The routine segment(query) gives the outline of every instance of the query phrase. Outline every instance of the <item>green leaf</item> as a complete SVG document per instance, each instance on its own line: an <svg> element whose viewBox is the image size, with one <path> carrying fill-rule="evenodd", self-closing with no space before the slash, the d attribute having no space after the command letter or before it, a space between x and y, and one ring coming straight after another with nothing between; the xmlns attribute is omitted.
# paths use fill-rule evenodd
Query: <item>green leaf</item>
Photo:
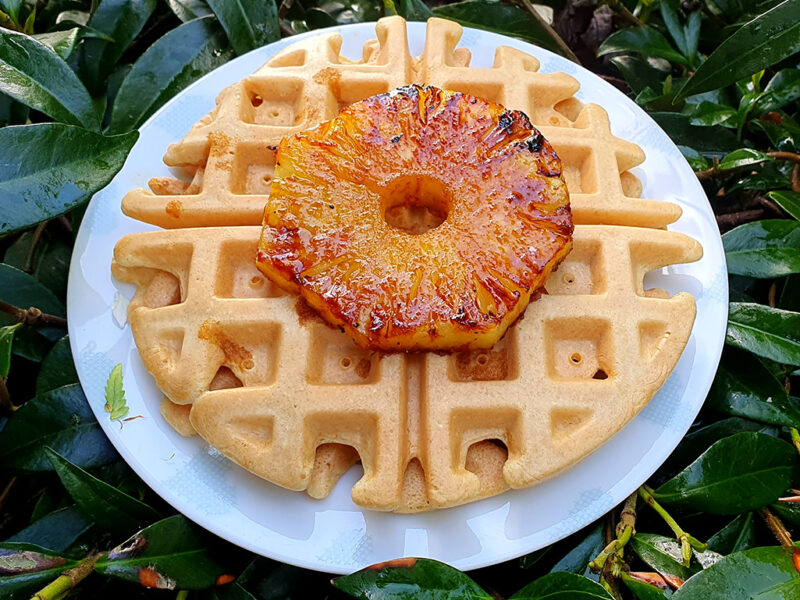
<svg viewBox="0 0 800 600"><path fill-rule="evenodd" d="M780 363L800 366L800 313L778 309L752 303L740 303L732 302L729 306L729 319L726 340L727 344L749 351L757 355Z"/></svg>
<svg viewBox="0 0 800 600"><path fill-rule="evenodd" d="M681 546L675 539L653 534L637 533L629 542L631 548L641 560L662 575L676 577L685 580L692 576L697 570L685 567L682 563Z"/></svg>
<svg viewBox="0 0 800 600"><path fill-rule="evenodd" d="M791 216L800 221L800 192L782 191L772 191L767 194L768 198L776 203Z"/></svg>
<svg viewBox="0 0 800 600"><path fill-rule="evenodd" d="M157 5L157 0L101 0L88 23L89 27L109 37L112 41L95 37L84 40L81 61L81 72L88 88L96 95L102 92L107 77L112 71L127 48L142 29Z"/></svg>
<svg viewBox="0 0 800 600"><path fill-rule="evenodd" d="M779 70L770 80L756 103L754 110L760 114L775 111L800 98L800 70L793 68Z"/></svg>
<svg viewBox="0 0 800 600"><path fill-rule="evenodd" d="M0 9L8 15L12 20L15 24L19 25L19 10L22 5L24 0L0 0Z"/></svg>
<svg viewBox="0 0 800 600"><path fill-rule="evenodd" d="M108 128L108 133L120 133L136 129L166 101L200 77L234 57L223 31L213 16L207 16L184 24L170 31L148 48L146 52L139 58L123 81L115 99Z"/></svg>
<svg viewBox="0 0 800 600"><path fill-rule="evenodd" d="M731 435L747 431L760 431L765 433L777 435L777 429L752 421L740 418L729 418L714 422L687 435L660 468L652 480L654 485L659 485L676 474L692 462L718 440Z"/></svg>
<svg viewBox="0 0 800 600"><path fill-rule="evenodd" d="M764 153L757 150L746 148L740 148L724 157L719 163L718 168L721 170L731 170L751 165L755 165L767 161L774 160Z"/></svg>
<svg viewBox="0 0 800 600"><path fill-rule="evenodd" d="M403 558L371 566L352 574L332 580L334 587L354 597L366 600L379 598L383 600L415 600L421 597L431 600L491 600L492 596L479 587L470 577L458 570L438 561L427 559Z"/></svg>
<svg viewBox="0 0 800 600"><path fill-rule="evenodd" d="M657 69L641 58L634 55L618 55L607 59L617 67L620 73L631 89L634 93L638 94L648 87L654 90L659 88L666 77L667 73Z"/></svg>
<svg viewBox="0 0 800 600"><path fill-rule="evenodd" d="M574 60L574 56L565 51L563 44L559 45L555 33L542 26L541 22L525 10L493 0L465 0L465 1L437 7L433 12L436 17L449 19L457 22L465 26L472 27L521 39L548 49L561 55Z"/></svg>
<svg viewBox="0 0 800 600"><path fill-rule="evenodd" d="M24 542L38 545L62 553L92 527L92 523L82 516L77 506L70 506L51 512L9 538L8 542Z"/></svg>
<svg viewBox="0 0 800 600"><path fill-rule="evenodd" d="M693 170L697 171L705 169L709 167L709 164L705 157L700 153L692 148L685 146L678 146L678 148Z"/></svg>
<svg viewBox="0 0 800 600"><path fill-rule="evenodd" d="M19 408L9 420L0 439L0 458L5 466L32 471L47 471L53 469L45 450L45 446L50 446L73 462L87 468L108 463L118 456L96 421L79 384L73 384L52 390L36 397Z"/></svg>
<svg viewBox="0 0 800 600"><path fill-rule="evenodd" d="M240 55L274 41L280 39L280 29L276 3L271 1L266 2L262 0L208 0L207 2L222 25L235 52Z"/></svg>
<svg viewBox="0 0 800 600"><path fill-rule="evenodd" d="M761 363L758 359L747 353L727 350L708 395L707 406L723 414L748 418L765 423L795 427L800 426L800 409L791 402L785 389Z"/></svg>
<svg viewBox="0 0 800 600"><path fill-rule="evenodd" d="M174 14L184 23L200 17L211 15L212 11L204 0L167 0L167 3Z"/></svg>
<svg viewBox="0 0 800 600"><path fill-rule="evenodd" d="M720 126L693 126L689 116L679 113L659 112L649 114L669 136L676 145L688 146L706 155L723 155L735 150L738 146L736 135L730 130Z"/></svg>
<svg viewBox="0 0 800 600"><path fill-rule="evenodd" d="M723 235L722 239L726 254L728 273L760 278L770 278L779 277L800 272L800 222L791 220L771 219L743 224Z"/></svg>
<svg viewBox="0 0 800 600"><path fill-rule="evenodd" d="M612 596L599 584L585 577L572 573L561 572L547 574L526 586L510 597L508 600L613 600Z"/></svg>
<svg viewBox="0 0 800 600"><path fill-rule="evenodd" d="M36 382L36 394L41 395L57 388L79 382L75 368L69 343L69 336L65 336L56 342L51 350L42 363Z"/></svg>
<svg viewBox="0 0 800 600"><path fill-rule="evenodd" d="M22 326L22 322L17 324L0 327L0 377L4 378L8 376L10 368L10 364L14 334Z"/></svg>
<svg viewBox="0 0 800 600"><path fill-rule="evenodd" d="M0 128L0 205L4 208L0 228L1 235L29 227L43 220L52 218L72 209L89 199L95 192L105 186L123 165L128 153L138 137L138 133L107 137L77 127L52 123Z"/></svg>
<svg viewBox="0 0 800 600"><path fill-rule="evenodd" d="M60 575L62 571L66 570L75 566L77 562L60 556L56 553L32 546L23 546L13 543L0 543L0 597L9 599L27 597Z"/></svg>
<svg viewBox="0 0 800 600"><path fill-rule="evenodd" d="M71 29L56 31L34 35L31 37L49 48L65 61L68 59L74 50L79 38L80 32L80 28L71 28Z"/></svg>
<svg viewBox="0 0 800 600"><path fill-rule="evenodd" d="M91 518L97 524L118 534L125 534L159 518L159 514L151 507L105 483L70 462L50 448L45 448L45 452L52 462L55 470L67 491L85 515Z"/></svg>
<svg viewBox="0 0 800 600"><path fill-rule="evenodd" d="M777 514L783 521L797 527L800 526L800 504L796 503L780 502L776 502L769 507Z"/></svg>
<svg viewBox="0 0 800 600"><path fill-rule="evenodd" d="M408 21L425 21L434 15L430 8L421 0L389 0L384 0L384 4L387 14L394 14L399 15Z"/></svg>
<svg viewBox="0 0 800 600"><path fill-rule="evenodd" d="M635 596L639 600L665 600L671 597L671 592L636 578L625 572L621 572L620 578L625 585Z"/></svg>
<svg viewBox="0 0 800 600"><path fill-rule="evenodd" d="M115 420L124 416L128 413L129 409L126 404L125 393L123 387L123 383L122 364L117 364L112 370L107 380L105 391L105 400L106 398L105 410L110 413L110 419Z"/></svg>
<svg viewBox="0 0 800 600"><path fill-rule="evenodd" d="M756 534L753 513L748 512L738 516L707 540L708 549L724 555L748 549L755 546L755 538Z"/></svg>
<svg viewBox="0 0 800 600"><path fill-rule="evenodd" d="M695 72L679 92L678 97L681 98L701 92L724 87L777 63L800 49L800 21L797 17L800 12L800 0L785 0L778 5L747 23L716 48L708 58Z"/></svg>
<svg viewBox="0 0 800 600"><path fill-rule="evenodd" d="M729 600L751 600L756 598L766 600L790 600L800 597L800 575L793 564L791 550L779 547L761 547L731 554L687 581L673 596L673 600L708 600L714 598Z"/></svg>
<svg viewBox="0 0 800 600"><path fill-rule="evenodd" d="M597 51L598 57L613 53L623 52L636 53L648 58L662 58L683 65L688 65L688 60L673 48L662 34L654 28L645 26L646 27L632 27L620 30L607 38L600 46Z"/></svg>
<svg viewBox="0 0 800 600"><path fill-rule="evenodd" d="M29 36L0 28L0 91L28 106L46 114L55 120L74 125L80 125L93 130L99 130L99 122L88 92L67 63L47 46Z"/></svg>
<svg viewBox="0 0 800 600"><path fill-rule="evenodd" d="M209 542L183 515L176 515L159 521L140 531L99 559L95 566L96 571L105 575L139 583L144 579L154 584L150 586L165 589L175 589L196 590L209 588L215 585L218 576L224 573L223 567L213 559L207 548Z"/></svg>
<svg viewBox="0 0 800 600"><path fill-rule="evenodd" d="M744 432L725 438L715 443L695 461L680 473L657 489L653 495L660 502L667 505L714 514L734 514L763 507L774 501L790 486L795 466L796 452L790 444L765 434Z"/></svg>
<svg viewBox="0 0 800 600"><path fill-rule="evenodd" d="M700 126L707 126L720 125L733 126L732 121L737 114L736 110L729 106L704 101L699 103L687 105L684 114L689 114L691 125Z"/></svg>
<svg viewBox="0 0 800 600"><path fill-rule="evenodd" d="M17 307L25 309L35 307L46 313L62 317L66 317L66 309L57 297L49 290L27 273L6 264L0 264L0 300ZM18 346L26 332L38 338L40 334L53 342L64 335L64 330L55 328L39 328L34 331L26 328L19 331L16 336L17 342L14 347L14 352L17 353ZM12 319L4 313L0 313L0 326L13 323ZM0 140L4 131L12 128L0 128ZM0 200L2 200L2 183L0 183ZM2 176L2 163L0 163L0 176Z"/></svg>
<svg viewBox="0 0 800 600"><path fill-rule="evenodd" d="M35 246L32 258L28 255L34 240L34 230L29 229L20 235L8 248L5 255L4 262L21 270L27 270L38 281L47 287L60 299L65 299L66 294L68 274L72 251L72 244L65 241L56 228L44 229Z"/></svg>
<svg viewBox="0 0 800 600"><path fill-rule="evenodd" d="M573 548L560 560L553 566L550 572L568 572L587 575L588 565L603 549L605 545L603 537L602 526L597 526L577 545Z"/></svg>

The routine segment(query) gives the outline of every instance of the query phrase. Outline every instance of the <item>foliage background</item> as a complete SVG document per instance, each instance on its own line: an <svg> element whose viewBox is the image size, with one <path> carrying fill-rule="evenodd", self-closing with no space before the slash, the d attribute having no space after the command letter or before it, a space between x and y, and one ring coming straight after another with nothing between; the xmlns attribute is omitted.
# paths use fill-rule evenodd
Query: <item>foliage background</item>
<svg viewBox="0 0 800 600"><path fill-rule="evenodd" d="M534 7L529 0L398 1L228 0L0 0L0 295L0 540L0 598L186 597L243 600L275 598L441 598L595 598L690 598L800 598L800 556L791 538L800 525L798 472L800 401L795 395L800 359L800 0L548 0ZM621 507L567 539L525 557L466 575L434 561L402 562L338 579L258 558L198 529L155 496L115 453L98 426L77 381L65 333L66 280L72 245L87 200L114 176L137 137L136 128L175 93L225 61L278 38L331 25L374 20L392 12L420 21L434 14L536 43L579 62L637 100L672 137L703 183L722 230L730 274L731 298L727 348L708 400L688 435L659 471ZM116 375L108 381L109 418L125 418L124 392Z"/></svg>

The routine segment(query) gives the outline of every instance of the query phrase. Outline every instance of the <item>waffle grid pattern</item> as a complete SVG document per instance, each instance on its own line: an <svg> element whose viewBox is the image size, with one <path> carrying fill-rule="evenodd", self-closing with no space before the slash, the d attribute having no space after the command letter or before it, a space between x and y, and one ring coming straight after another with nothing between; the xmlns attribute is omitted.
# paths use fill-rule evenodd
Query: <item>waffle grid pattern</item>
<svg viewBox="0 0 800 600"><path fill-rule="evenodd" d="M185 167L195 177L190 184L164 178L150 182L154 193L134 189L122 201L128 215L172 230L129 235L115 248L114 276L139 286L128 312L140 356L166 396L161 412L185 436L196 430L211 444L249 470L282 486L323 498L352 463L362 460L365 475L353 488L354 502L378 510L417 511L454 505L534 483L580 460L626 424L667 378L688 339L694 316L694 302L690 295L643 290L642 277L652 269L700 258L700 245L682 234L659 231L681 213L673 204L639 199L641 185L628 170L644 159L639 147L611 136L605 110L573 99L578 84L565 74L539 74L537 60L511 48L498 48L493 69L471 69L469 51L456 48L461 27L448 21L430 20L423 57L410 58L402 18L389 18L377 23L378 40L365 45L361 65L339 57L340 39L324 35L286 49L254 75L222 92L216 109L167 152L166 163ZM341 106L410 82L426 83L478 95L526 112L562 156L576 223L575 248L547 284L547 292L493 349L443 356L432 354L376 356L361 350L261 277L250 258L255 255L274 162L274 148L283 136L335 116Z"/></svg>

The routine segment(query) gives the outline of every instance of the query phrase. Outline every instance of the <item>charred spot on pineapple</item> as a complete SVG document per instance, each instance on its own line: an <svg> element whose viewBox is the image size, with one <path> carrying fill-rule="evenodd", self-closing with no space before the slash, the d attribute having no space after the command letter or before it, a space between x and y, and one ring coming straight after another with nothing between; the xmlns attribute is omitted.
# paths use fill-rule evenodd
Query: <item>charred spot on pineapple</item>
<svg viewBox="0 0 800 600"><path fill-rule="evenodd" d="M365 348L381 351L456 350L491 347L539 293L545 279L570 250L573 225L561 163L550 144L522 113L476 97L430 87L408 86L347 106L335 120L285 138L280 146L257 259L259 268L281 287L299 292L320 315Z"/></svg>

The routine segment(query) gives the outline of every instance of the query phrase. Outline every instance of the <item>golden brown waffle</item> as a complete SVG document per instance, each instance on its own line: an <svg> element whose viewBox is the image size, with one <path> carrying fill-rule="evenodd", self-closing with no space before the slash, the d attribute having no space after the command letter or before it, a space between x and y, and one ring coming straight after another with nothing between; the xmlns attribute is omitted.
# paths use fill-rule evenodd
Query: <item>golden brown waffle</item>
<svg viewBox="0 0 800 600"><path fill-rule="evenodd" d="M458 24L440 19L429 19L424 53L418 60L409 56L404 19L390 16L376 23L377 41L365 44L362 62L354 63L340 56L341 36L326 34L304 40L282 51L251 76L221 92L215 109L196 124L182 141L170 147L164 159L168 165L182 167L196 177L191 186L160 178L151 183L152 192L135 189L123 199L123 211L131 217L166 228L260 224L275 160L275 149L282 137L333 118L343 106L413 82L476 95L526 113L553 146L563 162L575 223L663 227L679 218L680 208L670 203L640 199L641 186L637 178L628 171L646 158L639 147L611 135L606 110L592 104L584 106L573 97L579 86L576 80L563 73L538 73L539 61L523 52L507 47L498 47L493 68L469 68L470 51L456 46L462 31Z"/></svg>
<svg viewBox="0 0 800 600"><path fill-rule="evenodd" d="M122 202L126 214L175 230L128 235L118 243L112 268L116 278L139 286L128 315L143 362L166 395L161 412L183 436L198 432L223 453L258 475L289 488L323 498L352 463L362 460L365 475L352 489L356 503L382 510L418 511L458 504L534 483L580 460L613 435L639 411L670 374L688 338L694 318L694 302L690 295L642 289L643 276L649 270L700 258L700 245L684 235L659 230L681 214L673 204L638 199L642 186L628 170L645 158L637 146L610 136L605 110L573 99L578 84L565 74L539 74L537 60L513 49L499 47L493 69L469 69L469 51L455 48L461 27L438 19L429 20L425 52L418 60L409 57L402 18L386 18L377 24L378 41L366 44L361 63L339 57L340 38L330 33L292 45L252 76L222 92L216 109L167 152L166 163L185 167L193 177L191 184L163 178L151 181L152 193L134 189ZM547 292L492 350L449 355L423 354L378 356L361 349L261 276L253 263L275 155L271 149L283 136L335 115L341 106L413 81L480 95L528 113L563 158L576 224L574 250L547 283Z"/></svg>

